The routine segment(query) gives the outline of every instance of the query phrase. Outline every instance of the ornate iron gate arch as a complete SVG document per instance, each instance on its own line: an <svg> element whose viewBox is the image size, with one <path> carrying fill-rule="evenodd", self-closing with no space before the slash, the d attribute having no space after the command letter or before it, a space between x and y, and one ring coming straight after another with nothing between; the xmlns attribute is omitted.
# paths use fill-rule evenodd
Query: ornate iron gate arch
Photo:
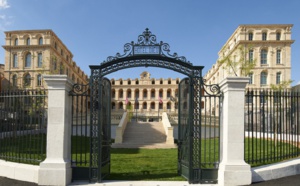
<svg viewBox="0 0 300 186"><path fill-rule="evenodd" d="M108 170L106 163L110 164L110 160L103 158L102 153L107 151L107 143L103 143L100 138L107 130L102 126L106 123L102 122L104 113L100 105L104 103L103 96L103 92L102 88L105 83L104 76L122 69L137 67L156 67L168 69L178 72L187 76L186 82L183 86L187 87L189 92L187 100L188 114L186 120L185 132L181 134L181 138L179 142L179 161L178 172L188 179L189 183L199 183L205 181L211 181L216 182L216 176L210 176L212 173L205 172L201 166L201 111L202 105L201 101L204 88L204 82L202 76L202 72L203 66L195 66L187 60L184 56L180 56L176 53L170 54L170 48L169 44L162 42L157 43L156 36L151 33L147 27L143 33L139 35L137 43L132 42L124 45L124 54L117 53L115 56L109 56L107 60L98 65L94 65L90 66L91 71L90 82L91 94L90 92L91 106L91 131L91 135L98 136L99 140L91 140L90 180L101 182L106 174L102 174ZM219 93L218 85L216 90L210 91L213 93ZM188 152L182 154L183 150ZM207 179L206 175L209 175Z"/></svg>

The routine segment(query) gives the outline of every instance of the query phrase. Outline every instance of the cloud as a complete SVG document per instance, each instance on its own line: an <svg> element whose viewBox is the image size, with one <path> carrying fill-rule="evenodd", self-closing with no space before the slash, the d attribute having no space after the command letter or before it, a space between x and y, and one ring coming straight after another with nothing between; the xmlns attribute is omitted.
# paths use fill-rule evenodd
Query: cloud
<svg viewBox="0 0 300 186"><path fill-rule="evenodd" d="M6 9L10 7L10 6L7 2L7 0L0 0L0 9Z"/></svg>
<svg viewBox="0 0 300 186"><path fill-rule="evenodd" d="M0 15L0 20L5 20L6 18L6 16L4 15Z"/></svg>

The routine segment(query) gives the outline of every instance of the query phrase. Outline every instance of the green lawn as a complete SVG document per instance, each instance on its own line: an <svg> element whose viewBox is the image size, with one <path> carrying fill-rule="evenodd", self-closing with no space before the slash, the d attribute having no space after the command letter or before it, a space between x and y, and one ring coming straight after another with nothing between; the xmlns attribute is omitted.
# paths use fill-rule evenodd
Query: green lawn
<svg viewBox="0 0 300 186"><path fill-rule="evenodd" d="M178 180L186 180L177 174L177 149L111 149L111 174L107 179L116 180L167 180L171 181Z"/></svg>
<svg viewBox="0 0 300 186"><path fill-rule="evenodd" d="M177 175L177 149L111 149L111 175L106 179L119 180L185 180L182 177ZM45 154L46 140L45 135L33 135L14 138L15 139L5 138L0 140L0 158L5 160L31 164L37 164L45 159ZM250 163L252 167L276 162L295 157L300 153L300 149L293 145L288 143L279 142L275 145L273 141L247 138L245 142L245 158L246 162ZM78 167L89 167L90 149L89 138L83 137L72 137L72 160L81 161L83 164L76 163ZM202 141L201 152L202 162L216 162L218 159L218 139L210 139ZM207 164L206 168L211 168L213 164ZM194 144L195 148L200 148L199 144Z"/></svg>

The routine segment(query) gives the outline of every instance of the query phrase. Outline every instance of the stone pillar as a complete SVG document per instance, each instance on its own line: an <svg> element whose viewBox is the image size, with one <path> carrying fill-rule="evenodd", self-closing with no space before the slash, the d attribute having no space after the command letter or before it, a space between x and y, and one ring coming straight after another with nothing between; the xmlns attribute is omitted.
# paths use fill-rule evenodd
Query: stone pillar
<svg viewBox="0 0 300 186"><path fill-rule="evenodd" d="M48 115L47 138L47 143L46 158L40 165L38 177L38 185L68 185L71 181L72 176L71 161L71 114L72 102L71 98L68 94L72 87L71 81L67 77L66 75L45 75L44 79L48 87Z"/></svg>
<svg viewBox="0 0 300 186"><path fill-rule="evenodd" d="M252 175L251 172L251 167L244 160L244 120L245 86L249 82L249 78L239 77L228 77L220 83L221 90L224 94L223 106L222 111L222 120L220 128L221 133L220 136L220 162L218 174L218 183L221 185L246 185L251 184Z"/></svg>

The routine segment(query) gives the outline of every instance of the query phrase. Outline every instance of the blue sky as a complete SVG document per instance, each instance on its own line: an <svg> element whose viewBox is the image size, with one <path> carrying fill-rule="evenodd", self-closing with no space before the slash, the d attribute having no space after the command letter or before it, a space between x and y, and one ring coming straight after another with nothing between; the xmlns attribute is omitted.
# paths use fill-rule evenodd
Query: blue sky
<svg viewBox="0 0 300 186"><path fill-rule="evenodd" d="M98 65L109 56L114 55L118 52L123 53L124 44L132 41L137 42L137 36L147 28L157 37L157 41L163 41L170 44L171 52L176 52L180 55L185 57L195 65L205 66L203 73L205 74L217 60L217 53L240 24L294 24L292 31L292 39L296 40L292 47L292 76L293 84L300 83L300 10L300 0L253 0L249 1L243 0L155 0L148 1L143 0L0 0L0 33L0 44L4 46L4 31L15 30L46 29L52 29L64 43L74 55L73 59L89 76L90 72L89 65ZM142 71L148 70L153 77L174 78L183 76L175 72L163 69L153 68L134 68L113 73L109 77L137 78ZM0 51L0 63L4 62L4 50L3 47Z"/></svg>

